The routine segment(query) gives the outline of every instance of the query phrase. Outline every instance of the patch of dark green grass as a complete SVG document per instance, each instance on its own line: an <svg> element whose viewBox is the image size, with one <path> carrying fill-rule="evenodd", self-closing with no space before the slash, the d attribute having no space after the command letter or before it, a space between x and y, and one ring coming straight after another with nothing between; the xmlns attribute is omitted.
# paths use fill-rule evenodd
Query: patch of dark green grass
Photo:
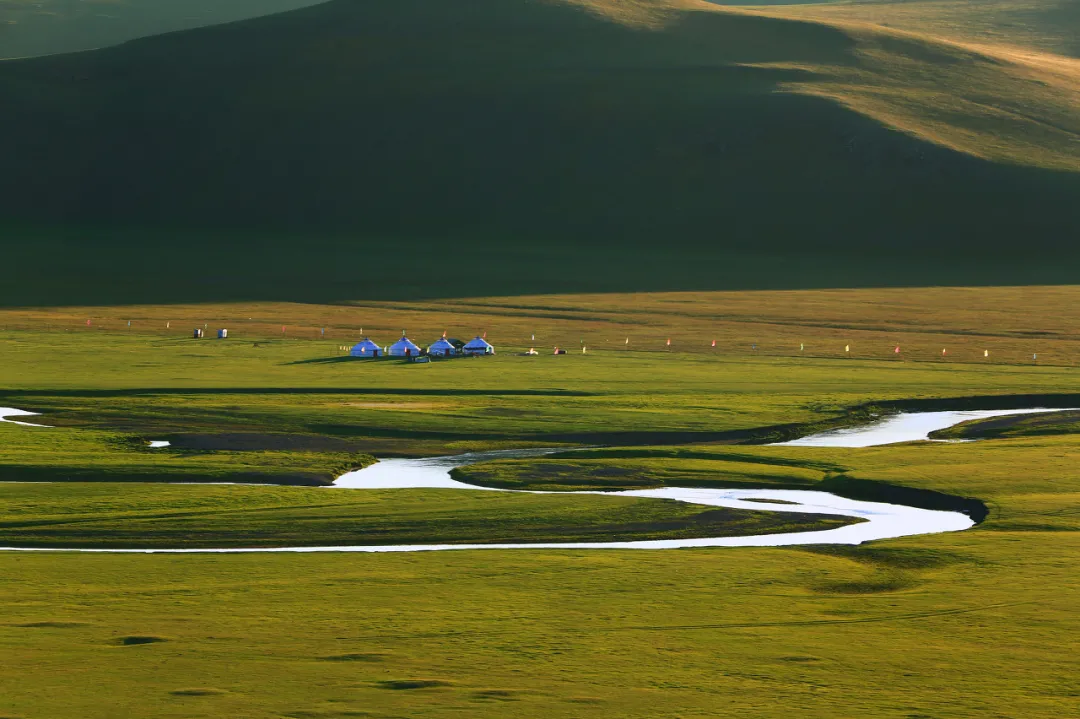
<svg viewBox="0 0 1080 719"><path fill-rule="evenodd" d="M318 657L320 661L336 662L369 662L374 663L384 661L388 655L381 653L349 653L345 654Z"/></svg>
<svg viewBox="0 0 1080 719"><path fill-rule="evenodd" d="M161 636L149 635L131 635L120 638L117 643L123 646L137 646L144 645L167 642L169 640Z"/></svg>
<svg viewBox="0 0 1080 719"><path fill-rule="evenodd" d="M194 697L215 696L223 695L228 693L227 691L214 688L186 688L170 691L169 693L174 696Z"/></svg>
<svg viewBox="0 0 1080 719"><path fill-rule="evenodd" d="M975 561L970 558L952 551L926 548L869 546L856 546L836 545L834 546L810 546L800 550L814 554L845 558L859 563L882 568L913 570L940 568Z"/></svg>
<svg viewBox="0 0 1080 719"><path fill-rule="evenodd" d="M918 582L908 577L892 577L884 579L857 581L830 581L818 583L811 587L814 592L822 594L844 594L859 595L889 593L902 591L916 586Z"/></svg>
<svg viewBox="0 0 1080 719"><path fill-rule="evenodd" d="M375 684L381 688L398 691L419 690L449 687L454 684L443 680L425 679L404 679L400 680L388 680L380 681Z"/></svg>
<svg viewBox="0 0 1080 719"><path fill-rule="evenodd" d="M40 621L18 624L14 626L22 628L74 628L87 626L87 622L67 621Z"/></svg>

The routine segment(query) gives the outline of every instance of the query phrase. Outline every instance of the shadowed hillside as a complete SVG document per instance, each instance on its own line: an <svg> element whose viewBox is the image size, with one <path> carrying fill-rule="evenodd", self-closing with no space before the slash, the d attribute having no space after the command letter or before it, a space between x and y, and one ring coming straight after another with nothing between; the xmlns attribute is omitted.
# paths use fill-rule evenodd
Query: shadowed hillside
<svg viewBox="0 0 1080 719"><path fill-rule="evenodd" d="M322 0L0 0L0 58L25 57L84 50L112 45L138 37L232 21L289 10L315 4Z"/></svg>
<svg viewBox="0 0 1080 719"><path fill-rule="evenodd" d="M9 221L3 241L23 261L6 270L3 302L113 301L199 299L331 299L400 295L452 296L561 290L660 289L891 283L1073 280L1067 261L1080 220L1076 114L1058 96L1001 59L926 40L727 11L705 3L526 0L338 0L291 13L141 40L97 52L0 63L0 91L10 108L0 118L5 171L0 178L0 209ZM483 278L470 284L458 275L479 269ZM206 279L218 262L229 278ZM732 257L758 257L744 268Z"/></svg>

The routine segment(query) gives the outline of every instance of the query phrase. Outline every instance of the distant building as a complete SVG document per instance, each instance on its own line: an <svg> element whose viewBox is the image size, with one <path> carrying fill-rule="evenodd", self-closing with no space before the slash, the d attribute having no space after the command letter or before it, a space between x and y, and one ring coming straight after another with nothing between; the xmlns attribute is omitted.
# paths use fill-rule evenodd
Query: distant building
<svg viewBox="0 0 1080 719"><path fill-rule="evenodd" d="M388 354L393 357L415 357L421 355L421 348L403 335L400 340L394 343L389 349Z"/></svg>
<svg viewBox="0 0 1080 719"><path fill-rule="evenodd" d="M481 336L477 336L472 340L466 343L462 351L465 356L472 356L495 355L495 348Z"/></svg>
<svg viewBox="0 0 1080 719"><path fill-rule="evenodd" d="M383 350L368 338L364 338L363 340L351 348L349 356L361 358L376 358L383 355Z"/></svg>
<svg viewBox="0 0 1080 719"><path fill-rule="evenodd" d="M437 357L450 357L460 355L460 350L456 346L444 337L438 340L428 348L428 354Z"/></svg>

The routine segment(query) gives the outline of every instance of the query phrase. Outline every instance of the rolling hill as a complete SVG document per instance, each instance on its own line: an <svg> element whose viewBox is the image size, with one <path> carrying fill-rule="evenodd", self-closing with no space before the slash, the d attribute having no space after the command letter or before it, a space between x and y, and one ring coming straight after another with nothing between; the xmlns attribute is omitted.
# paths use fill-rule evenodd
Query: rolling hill
<svg viewBox="0 0 1080 719"><path fill-rule="evenodd" d="M114 45L131 39L173 31L229 22L315 4L322 0L0 0L0 58L28 57L86 50Z"/></svg>
<svg viewBox="0 0 1080 719"><path fill-rule="evenodd" d="M1 242L9 255L0 302L7 304L208 299L337 299L365 297L490 295L540 291L1077 281L1074 240L1080 221L1080 118L1075 67L1062 55L1032 57L851 21L797 20L690 0L338 0L286 13L138 40L99 51L0 63L0 90L8 109L0 118L0 211L7 220Z"/></svg>

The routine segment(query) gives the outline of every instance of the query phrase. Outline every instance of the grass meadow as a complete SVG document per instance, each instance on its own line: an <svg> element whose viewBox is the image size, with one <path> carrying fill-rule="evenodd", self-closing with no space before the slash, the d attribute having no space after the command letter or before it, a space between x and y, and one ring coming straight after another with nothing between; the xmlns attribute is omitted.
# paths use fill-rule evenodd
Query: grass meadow
<svg viewBox="0 0 1080 719"><path fill-rule="evenodd" d="M0 62L0 248L0 406L39 412L37 428L0 422L0 547L193 548L668 538L806 530L847 520L699 507L643 498L565 495L566 490L685 486L805 488L969 513L981 522L968 531L842 546L641 551L462 550L432 553L134 554L0 552L0 719L241 719L842 717L1059 719L1079 708L1080 438L1074 413L973 423L942 434L981 441L848 449L765 446L766 441L858 422L902 408L1080 407L1080 292L1075 263L1080 159L1075 0L935 0L731 7L695 0L283 0L71 2L0 0L0 57L105 49ZM535 460L493 462L457 470L462 480L553 494L325 488L339 474L384 459L527 446L576 450ZM387 346L404 330L420 344L487 333L497 357L425 363L352 361L345 349L366 335ZM158 36L152 34L299 6L298 11ZM229 340L193 340L192 329L229 329Z"/></svg>
<svg viewBox="0 0 1080 719"><path fill-rule="evenodd" d="M859 712L886 717L1063 716L1077 705L1076 621L1080 443L1067 416L979 443L894 446L855 450L741 445L762 428L840 423L867 416L850 408L913 399L963 406L1044 400L1066 407L1076 387L1074 287L550 297L327 306L272 304L10 310L0 313L0 404L39 412L48 429L0 424L2 478L79 481L0 485L0 543L28 546L183 547L695 536L798 528L763 511L723 515L687 505L630 498L418 490L359 492L300 486L217 486L211 481L318 483L372 456L427 455L495 447L614 445L576 455L482 465L462 471L472 481L553 490L682 485L821 488L851 492L902 492L911 502L947 497L985 507L986 519L972 530L844 547L664 551L472 551L398 555L158 555L0 554L0 717L132 717L563 716L567 717L834 716ZM388 342L405 327L417 341L486 331L501 353L495 358L418 364L344 361L338 349L359 338L361 332ZM192 326L230 327L227 341L188 339ZM545 355L523 358L534 332ZM149 450L149 438L175 441L168 450ZM555 343L575 350L565 357L546 354Z"/></svg>

